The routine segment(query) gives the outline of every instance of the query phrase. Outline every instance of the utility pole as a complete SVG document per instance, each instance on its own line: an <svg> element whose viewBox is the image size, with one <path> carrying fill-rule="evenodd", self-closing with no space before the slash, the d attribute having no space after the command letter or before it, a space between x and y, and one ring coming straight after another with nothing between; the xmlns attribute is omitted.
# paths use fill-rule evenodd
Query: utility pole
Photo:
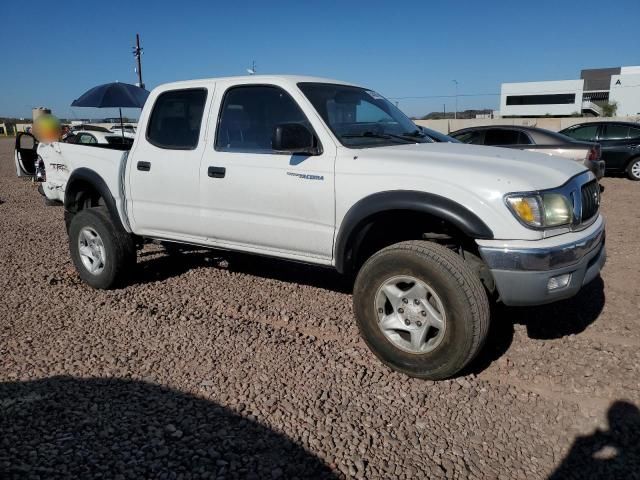
<svg viewBox="0 0 640 480"><path fill-rule="evenodd" d="M455 104L454 119L457 119L458 103L458 81L454 79L454 80L451 81L455 84Z"/></svg>
<svg viewBox="0 0 640 480"><path fill-rule="evenodd" d="M136 45L133 49L133 54L136 59L137 64L136 69L138 76L138 86L141 88L145 88L142 78L142 74L141 57L143 50L140 46L140 39L139 34L136 34Z"/></svg>

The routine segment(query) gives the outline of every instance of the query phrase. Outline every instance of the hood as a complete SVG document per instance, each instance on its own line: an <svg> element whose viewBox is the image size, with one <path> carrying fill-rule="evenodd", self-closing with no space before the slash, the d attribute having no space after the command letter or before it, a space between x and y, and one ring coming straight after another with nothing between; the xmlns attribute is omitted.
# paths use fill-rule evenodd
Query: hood
<svg viewBox="0 0 640 480"><path fill-rule="evenodd" d="M574 161L559 157L514 149L472 145L457 143L423 143L371 148L358 150L359 159L373 163L383 162L387 169L394 163L396 168L402 168L407 173L413 172L436 179L440 178L444 181L451 181L453 175L460 176L460 180L478 182L486 184L501 184L504 191L519 191L540 190L558 187L574 176L586 170L584 166Z"/></svg>

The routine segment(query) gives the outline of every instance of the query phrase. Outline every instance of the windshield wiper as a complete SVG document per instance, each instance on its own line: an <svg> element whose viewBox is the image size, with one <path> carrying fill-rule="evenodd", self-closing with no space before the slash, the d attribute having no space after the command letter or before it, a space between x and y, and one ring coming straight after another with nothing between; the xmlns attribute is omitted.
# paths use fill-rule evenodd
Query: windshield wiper
<svg viewBox="0 0 640 480"><path fill-rule="evenodd" d="M420 130L418 129L416 129L415 131L402 133L401 135L407 137L421 138L425 138L427 135Z"/></svg>
<svg viewBox="0 0 640 480"><path fill-rule="evenodd" d="M397 139L402 140L406 142L415 143L416 140L410 136L404 135L400 135L389 133L377 133L369 131L364 131L366 132L356 133L342 134L341 137L344 138L370 138L393 139Z"/></svg>

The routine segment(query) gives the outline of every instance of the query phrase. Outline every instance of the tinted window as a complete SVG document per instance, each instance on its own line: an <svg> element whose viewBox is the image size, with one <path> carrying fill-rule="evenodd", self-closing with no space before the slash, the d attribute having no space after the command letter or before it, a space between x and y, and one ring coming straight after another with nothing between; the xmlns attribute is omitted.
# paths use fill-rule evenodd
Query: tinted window
<svg viewBox="0 0 640 480"><path fill-rule="evenodd" d="M470 144L482 144L482 131L470 131L452 134L453 138L454 138L463 143Z"/></svg>
<svg viewBox="0 0 640 480"><path fill-rule="evenodd" d="M490 129L486 131L484 145L515 145L520 144L520 131L515 130L501 129Z"/></svg>
<svg viewBox="0 0 640 480"><path fill-rule="evenodd" d="M604 132L603 139L606 140L620 140L628 138L629 131L629 127L624 125L617 125L613 124L611 125L606 125Z"/></svg>
<svg viewBox="0 0 640 480"><path fill-rule="evenodd" d="M629 130L629 138L635 139L640 138L640 127L636 128L637 127L630 127Z"/></svg>
<svg viewBox="0 0 640 480"><path fill-rule="evenodd" d="M207 93L205 89L190 89L164 92L157 98L151 114L147 131L147 138L149 142L159 147L169 149L193 149L197 147Z"/></svg>
<svg viewBox="0 0 640 480"><path fill-rule="evenodd" d="M133 145L133 139L128 137L116 136L105 136L105 138L108 144Z"/></svg>
<svg viewBox="0 0 640 480"><path fill-rule="evenodd" d="M596 139L598 127L597 125L586 125L571 130L563 131L564 134L578 140L582 140L591 141Z"/></svg>
<svg viewBox="0 0 640 480"><path fill-rule="evenodd" d="M276 126L283 123L299 123L311 128L304 114L296 103L287 92L278 87L272 86L243 86L229 89L225 95L221 110L215 145L216 150L231 151L260 152L268 153L272 152L272 137Z"/></svg>
<svg viewBox="0 0 640 480"><path fill-rule="evenodd" d="M521 131L519 132L518 143L520 145L525 145L534 144L534 143L525 132Z"/></svg>

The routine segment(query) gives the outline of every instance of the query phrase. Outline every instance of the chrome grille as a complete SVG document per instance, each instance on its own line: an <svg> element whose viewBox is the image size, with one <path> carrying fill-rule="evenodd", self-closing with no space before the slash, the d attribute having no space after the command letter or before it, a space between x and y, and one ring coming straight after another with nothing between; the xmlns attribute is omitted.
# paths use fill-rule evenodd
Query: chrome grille
<svg viewBox="0 0 640 480"><path fill-rule="evenodd" d="M582 207L581 214L581 222L587 221L593 218L598 213L600 201L600 188L598 183L595 179L581 186L581 203Z"/></svg>

